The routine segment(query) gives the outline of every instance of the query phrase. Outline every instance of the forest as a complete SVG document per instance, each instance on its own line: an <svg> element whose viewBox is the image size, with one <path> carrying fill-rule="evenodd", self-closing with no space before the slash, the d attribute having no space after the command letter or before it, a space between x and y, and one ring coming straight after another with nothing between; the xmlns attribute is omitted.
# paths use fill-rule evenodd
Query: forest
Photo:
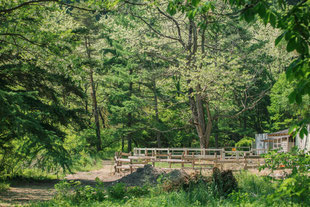
<svg viewBox="0 0 310 207"><path fill-rule="evenodd" d="M13 180L25 179L26 173L62 176L113 158L115 152L132 152L135 147L162 148L214 148L251 146L257 134L289 129L293 133L307 134L306 126L309 122L310 90L310 56L309 52L310 36L310 0L100 0L0 0L0 188ZM283 196L288 196L292 206L298 206L302 196L310 191L305 183L310 183L308 171L310 163L309 155L301 155L297 152L289 157L307 168L296 168L300 177L295 178L297 189L287 192L276 192L274 197L259 206L267 206L280 198L280 205L286 205ZM140 206L151 206L153 196L158 200L156 206L189 206L181 200L190 195L186 190L180 194L174 191L168 195L172 203L165 204L160 202L167 199L163 193L156 197L156 190L135 188L130 191L134 198L151 191L151 196L146 198ZM252 193L243 190L232 193L233 206L250 206ZM242 175L265 193L269 194L267 181L261 177L242 173L237 180L242 185ZM106 201L102 206L135 205L141 201L129 197L129 201ZM126 194L124 186L114 186L108 195ZM210 203L192 198L192 206L208 205L219 206L219 203ZM196 195L200 191L193 187L191 196ZM284 160L288 163L288 158L270 154ZM224 206L230 206L229 202L219 201ZM70 205L56 202L53 206ZM57 187L64 190L65 182ZM194 182L201 187L201 179ZM90 194L100 195L99 188L95 188L97 193ZM247 182L244 188L250 188ZM174 203L174 199L181 201Z"/></svg>

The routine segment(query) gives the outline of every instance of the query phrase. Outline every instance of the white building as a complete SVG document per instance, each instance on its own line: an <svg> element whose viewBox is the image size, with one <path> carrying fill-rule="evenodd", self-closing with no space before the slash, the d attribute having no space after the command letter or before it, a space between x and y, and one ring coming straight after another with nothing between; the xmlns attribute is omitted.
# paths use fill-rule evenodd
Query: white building
<svg viewBox="0 0 310 207"><path fill-rule="evenodd" d="M255 137L255 145L256 149L260 149L271 150L277 149L280 151L284 152L288 152L295 146L297 146L299 150L304 150L305 152L309 152L310 150L310 125L308 125L308 127L307 125L308 133L302 140L298 135L295 140L288 132L288 129L272 133L256 134Z"/></svg>

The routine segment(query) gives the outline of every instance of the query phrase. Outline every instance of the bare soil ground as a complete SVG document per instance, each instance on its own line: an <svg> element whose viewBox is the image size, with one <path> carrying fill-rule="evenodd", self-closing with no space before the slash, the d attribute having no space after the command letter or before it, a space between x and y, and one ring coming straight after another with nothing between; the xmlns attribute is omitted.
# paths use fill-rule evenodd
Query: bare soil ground
<svg viewBox="0 0 310 207"><path fill-rule="evenodd" d="M26 182L22 182L17 184L11 185L10 189L6 192L0 194L0 207L6 206L25 205L30 202L44 201L52 199L55 193L54 185L60 180L52 180L54 181L36 182L32 182L30 183ZM121 178L125 174L114 175L113 171L114 171L112 162L103 162L103 166L101 169L87 172L80 172L73 174L67 175L65 179L70 180L78 180L82 182L82 184L91 185L95 183L95 178L97 177L101 180L107 185L109 185L113 182Z"/></svg>

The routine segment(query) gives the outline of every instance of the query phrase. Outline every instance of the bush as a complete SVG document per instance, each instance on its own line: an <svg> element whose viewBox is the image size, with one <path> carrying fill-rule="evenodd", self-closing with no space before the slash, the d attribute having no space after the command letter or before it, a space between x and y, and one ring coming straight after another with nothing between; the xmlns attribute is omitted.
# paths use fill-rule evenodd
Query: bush
<svg viewBox="0 0 310 207"><path fill-rule="evenodd" d="M309 199L310 191L310 179L308 173L310 169L310 153L304 153L294 148L291 152L286 153L282 152L272 151L265 155L265 164L261 169L268 168L273 171L282 167L292 169L291 173L287 175L286 179L276 181L278 184L277 188L274 192L267 196L267 202L272 203L278 201L282 201L292 203L306 204L310 204L310 197Z"/></svg>
<svg viewBox="0 0 310 207"><path fill-rule="evenodd" d="M108 189L109 196L114 199L121 199L135 197L140 197L149 193L148 187L146 186L141 187L137 186L131 187L126 187L124 183L118 183Z"/></svg>
<svg viewBox="0 0 310 207"><path fill-rule="evenodd" d="M275 190L275 184L277 183L272 183L270 178L266 177L259 176L254 174L252 174L246 171L242 171L244 172L236 173L235 176L236 178L238 183L239 191L240 189L243 193L247 193L252 196L256 197L273 193Z"/></svg>
<svg viewBox="0 0 310 207"><path fill-rule="evenodd" d="M250 137L244 137L235 144L236 147L248 147L252 146L252 144L255 140L254 138Z"/></svg>
<svg viewBox="0 0 310 207"><path fill-rule="evenodd" d="M141 187L137 186L133 186L135 187L128 187L127 190L127 195L130 197L140 197L148 194L149 192L148 187L146 186Z"/></svg>
<svg viewBox="0 0 310 207"><path fill-rule="evenodd" d="M123 199L125 196L126 192L126 188L124 183L118 183L108 189L108 192L111 198L118 199Z"/></svg>
<svg viewBox="0 0 310 207"><path fill-rule="evenodd" d="M279 200L289 202L298 203L303 205L310 206L310 197L309 199L310 191L310 178L306 175L301 175L297 174L292 177L283 180L275 192L271 194L267 197L269 202L275 202Z"/></svg>
<svg viewBox="0 0 310 207"><path fill-rule="evenodd" d="M211 200L212 202L216 199L222 197L226 197L232 192L237 190L238 184L237 186L237 181L230 170L225 171L221 171L217 168L214 168L212 177L207 177L200 175L202 174L197 173L190 175L183 175L177 176L178 179L172 179L164 180L162 187L164 191L172 192L174 191L185 192L187 199L192 203L198 202L200 204L210 204Z"/></svg>
<svg viewBox="0 0 310 207"><path fill-rule="evenodd" d="M221 171L217 168L213 168L213 173L212 177L213 181L212 185L213 189L213 192L215 196L222 197L220 196L226 197L232 192L237 190L238 186L236 178L234 177L232 172L231 170Z"/></svg>
<svg viewBox="0 0 310 207"><path fill-rule="evenodd" d="M310 153L304 153L298 149L294 149L290 152L283 152L273 151L267 152L269 153L264 156L265 158L265 165L264 165L260 168L263 169L267 168L273 170L271 171L282 168L287 168L292 169L292 174L287 176L293 176L297 174L307 173L310 169Z"/></svg>
<svg viewBox="0 0 310 207"><path fill-rule="evenodd" d="M5 192L10 188L10 185L6 183L0 182L0 193Z"/></svg>
<svg viewBox="0 0 310 207"><path fill-rule="evenodd" d="M55 185L56 193L57 191L55 198L57 200L69 200L75 203L81 203L87 201L100 201L104 200L106 195L105 192L103 184L97 177L96 179L96 187L92 187L88 185L82 186L80 181L75 181L71 182L63 181Z"/></svg>

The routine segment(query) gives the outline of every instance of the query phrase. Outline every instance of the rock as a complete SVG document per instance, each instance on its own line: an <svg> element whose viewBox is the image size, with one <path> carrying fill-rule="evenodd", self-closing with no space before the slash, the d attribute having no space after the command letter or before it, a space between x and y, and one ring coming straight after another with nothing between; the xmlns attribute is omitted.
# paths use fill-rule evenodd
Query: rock
<svg viewBox="0 0 310 207"><path fill-rule="evenodd" d="M154 168L150 165L146 165L142 168L139 168L134 172L126 176L125 176L117 181L123 183L128 186L141 186L149 184L150 185L155 185L157 184L157 180L160 175L164 173Z"/></svg>

